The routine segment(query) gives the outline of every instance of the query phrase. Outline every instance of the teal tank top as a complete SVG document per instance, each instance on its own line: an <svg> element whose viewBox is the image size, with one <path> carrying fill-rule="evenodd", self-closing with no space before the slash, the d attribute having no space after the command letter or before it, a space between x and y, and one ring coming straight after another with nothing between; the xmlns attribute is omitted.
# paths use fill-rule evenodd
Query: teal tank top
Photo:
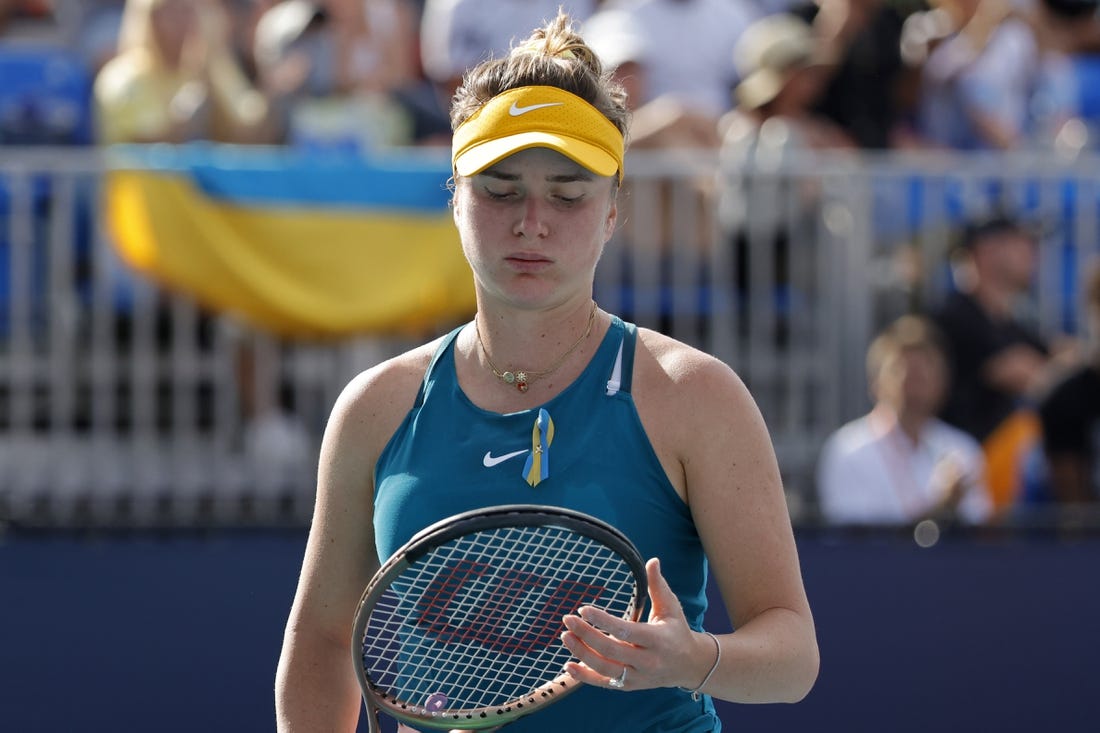
<svg viewBox="0 0 1100 733"><path fill-rule="evenodd" d="M659 557L663 573L680 600L690 626L700 631L706 609L707 562L689 510L669 481L642 426L630 392L636 337L636 328L613 316L610 328L585 371L560 394L539 407L508 414L490 412L473 405L458 385L454 361L454 341L461 327L446 336L430 363L414 405L380 455L375 471L374 523L378 558L386 559L423 527L455 514L486 506L509 504L538 504L560 506L590 514L615 526L634 542L643 558ZM680 689L665 688L624 693L585 685L558 703L507 726L509 733L545 733L565 731L618 731L664 733L702 733L722 730L711 699L705 695L697 702ZM541 412L553 423L552 435L534 428ZM538 462L532 459L534 441L543 443Z"/></svg>

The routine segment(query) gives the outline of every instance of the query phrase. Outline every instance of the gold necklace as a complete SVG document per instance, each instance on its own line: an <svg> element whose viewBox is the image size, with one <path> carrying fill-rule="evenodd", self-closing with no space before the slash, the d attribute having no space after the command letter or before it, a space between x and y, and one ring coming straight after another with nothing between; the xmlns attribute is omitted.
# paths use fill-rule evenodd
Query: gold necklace
<svg viewBox="0 0 1100 733"><path fill-rule="evenodd" d="M530 382L550 374L559 368L564 362L585 340L589 335L593 326L597 307L597 303L593 301L586 328L582 335L548 368L540 371L518 370L513 371L509 370L501 371L493 364L480 333L477 320L475 317L475 332L481 349L492 374L506 384L515 386L519 392L524 393L528 391Z"/></svg>

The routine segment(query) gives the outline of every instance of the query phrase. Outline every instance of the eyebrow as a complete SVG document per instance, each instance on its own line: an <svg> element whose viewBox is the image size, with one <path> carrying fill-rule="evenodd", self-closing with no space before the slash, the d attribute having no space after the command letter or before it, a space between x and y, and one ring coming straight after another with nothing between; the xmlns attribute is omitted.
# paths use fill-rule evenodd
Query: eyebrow
<svg viewBox="0 0 1100 733"><path fill-rule="evenodd" d="M585 169L581 168L577 171L572 173L552 175L547 176L545 180L552 183L588 182L594 180L594 175ZM521 175L507 173L493 168L489 168L475 175L487 177L502 181L512 182L521 180Z"/></svg>

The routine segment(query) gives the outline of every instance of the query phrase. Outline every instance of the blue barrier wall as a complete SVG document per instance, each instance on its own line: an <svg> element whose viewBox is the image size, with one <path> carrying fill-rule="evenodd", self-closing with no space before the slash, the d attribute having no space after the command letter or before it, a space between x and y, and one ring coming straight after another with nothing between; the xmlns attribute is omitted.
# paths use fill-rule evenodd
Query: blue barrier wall
<svg viewBox="0 0 1100 733"><path fill-rule="evenodd" d="M799 539L803 570L817 621L823 659L820 682L800 705L719 706L727 731L1060 731L1100 730L1100 537L950 536L926 550L901 535L852 536L802 532ZM8 533L0 541L0 732L171 731L273 731L273 679L285 618L294 588L306 536L298 531L193 534L77 536ZM717 609L710 622L712 629L726 625Z"/></svg>

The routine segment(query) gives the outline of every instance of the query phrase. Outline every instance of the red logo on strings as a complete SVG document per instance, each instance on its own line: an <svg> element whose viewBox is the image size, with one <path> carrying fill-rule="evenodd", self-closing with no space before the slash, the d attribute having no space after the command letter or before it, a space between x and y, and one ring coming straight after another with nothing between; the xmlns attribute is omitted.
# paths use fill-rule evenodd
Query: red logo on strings
<svg viewBox="0 0 1100 733"><path fill-rule="evenodd" d="M497 571L491 564L469 560L457 560L448 565L430 584L418 604L419 615L415 622L443 644L475 642L495 652L508 655L538 651L550 645L561 632L563 615L599 598L606 588L571 580L557 580L514 568ZM520 608L520 601L539 588L547 588L541 608ZM493 587L485 587L490 579Z"/></svg>

